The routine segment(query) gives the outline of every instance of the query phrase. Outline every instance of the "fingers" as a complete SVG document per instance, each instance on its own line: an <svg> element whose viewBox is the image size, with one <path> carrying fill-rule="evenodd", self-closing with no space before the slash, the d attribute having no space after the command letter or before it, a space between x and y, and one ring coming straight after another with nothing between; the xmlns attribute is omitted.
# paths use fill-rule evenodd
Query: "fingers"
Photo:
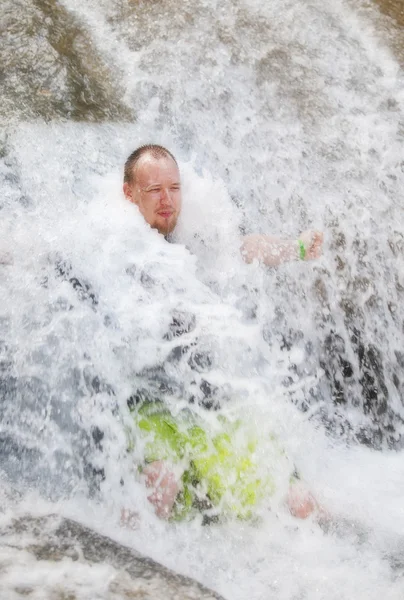
<svg viewBox="0 0 404 600"><path fill-rule="evenodd" d="M312 254L312 258L318 258L321 256L322 252L323 237L323 233L317 231L313 233L312 243L310 249L310 253Z"/></svg>
<svg viewBox="0 0 404 600"><path fill-rule="evenodd" d="M323 242L324 236L323 232L318 231L314 231L316 232L313 232L313 246L321 250L321 249Z"/></svg>
<svg viewBox="0 0 404 600"><path fill-rule="evenodd" d="M306 255L305 259L310 260L315 259L320 257L322 253L322 248L324 236L323 232L315 230L307 230L301 233L300 239L301 239L305 245L306 249Z"/></svg>
<svg viewBox="0 0 404 600"><path fill-rule="evenodd" d="M323 241L324 237L323 232L316 231L314 237L313 250L316 254L316 258L320 257L322 253L322 249Z"/></svg>

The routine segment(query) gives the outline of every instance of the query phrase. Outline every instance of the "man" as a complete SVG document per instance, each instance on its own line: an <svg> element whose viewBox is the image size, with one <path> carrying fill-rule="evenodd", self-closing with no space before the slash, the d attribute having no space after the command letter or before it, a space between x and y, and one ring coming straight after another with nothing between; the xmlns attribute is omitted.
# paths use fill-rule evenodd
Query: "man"
<svg viewBox="0 0 404 600"><path fill-rule="evenodd" d="M134 151L128 158L125 164L123 191L127 199L138 206L140 212L148 224L165 236L169 235L174 230L181 211L182 201L180 175L177 162L173 155L166 149L157 145L145 145ZM295 260L308 260L318 258L321 254L323 238L322 233L315 231L304 231L297 240L289 240L267 235L256 234L244 236L241 242L241 254L246 263L250 263L256 260L270 267L277 266L285 262Z"/></svg>
<svg viewBox="0 0 404 600"><path fill-rule="evenodd" d="M176 158L164 147L156 145L145 145L134 151L128 158L125 164L123 191L127 199L136 205L148 224L164 236L171 234L174 230L181 211L182 201L180 174ZM250 263L256 260L271 268L287 261L316 259L321 255L323 235L315 231L306 231L301 234L298 240L281 239L277 237L259 234L246 236L241 241L241 254L246 263ZM143 470L146 486L152 489L149 499L154 506L158 516L165 518L170 517L180 488L179 481L166 461L154 458ZM304 519L319 507L311 495L298 481L290 490L287 503L292 514ZM161 422L152 425L146 422L145 427L160 428ZM177 426L173 422L172 429Z"/></svg>

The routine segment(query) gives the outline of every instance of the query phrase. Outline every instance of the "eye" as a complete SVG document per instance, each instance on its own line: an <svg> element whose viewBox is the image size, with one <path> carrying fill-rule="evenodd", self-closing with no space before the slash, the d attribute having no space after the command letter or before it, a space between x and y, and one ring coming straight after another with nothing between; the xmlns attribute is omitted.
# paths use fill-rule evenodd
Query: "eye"
<svg viewBox="0 0 404 600"><path fill-rule="evenodd" d="M159 193L161 191L161 187L155 186L157 187L149 188L151 189L147 190L147 193L151 193L151 194L155 193Z"/></svg>
<svg viewBox="0 0 404 600"><path fill-rule="evenodd" d="M180 185L178 184L174 184L176 185L172 185L170 189L173 191L179 191L180 189Z"/></svg>

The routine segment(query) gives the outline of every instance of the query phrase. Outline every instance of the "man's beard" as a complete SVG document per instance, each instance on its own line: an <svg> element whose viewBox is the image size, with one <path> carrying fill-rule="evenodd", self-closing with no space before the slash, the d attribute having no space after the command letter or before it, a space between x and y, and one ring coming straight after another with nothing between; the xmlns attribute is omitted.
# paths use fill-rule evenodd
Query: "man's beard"
<svg viewBox="0 0 404 600"><path fill-rule="evenodd" d="M159 225L157 228L160 234L164 235L164 237L166 237L171 233L172 233L175 228L177 222L177 218L172 216L170 218L166 219L164 219L164 226L160 227Z"/></svg>

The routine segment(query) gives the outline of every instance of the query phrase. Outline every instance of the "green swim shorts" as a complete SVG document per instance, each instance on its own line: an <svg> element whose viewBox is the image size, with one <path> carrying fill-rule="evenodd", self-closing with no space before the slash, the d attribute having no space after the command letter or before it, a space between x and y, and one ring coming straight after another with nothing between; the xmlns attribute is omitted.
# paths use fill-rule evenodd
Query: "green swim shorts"
<svg viewBox="0 0 404 600"><path fill-rule="evenodd" d="M143 444L144 464L162 460L182 467L181 488L174 505L173 519L181 519L190 517L198 510L211 518L236 516L241 519L248 519L254 514L254 509L263 498L271 496L276 489L274 478L265 471L264 477L258 466L256 458L257 438L244 428L240 420L233 421L214 412L214 420L206 421L189 409L182 410L174 417L164 402L146 402L132 411L136 429L134 437ZM272 445L277 447L276 451L280 456L284 454L273 437Z"/></svg>

